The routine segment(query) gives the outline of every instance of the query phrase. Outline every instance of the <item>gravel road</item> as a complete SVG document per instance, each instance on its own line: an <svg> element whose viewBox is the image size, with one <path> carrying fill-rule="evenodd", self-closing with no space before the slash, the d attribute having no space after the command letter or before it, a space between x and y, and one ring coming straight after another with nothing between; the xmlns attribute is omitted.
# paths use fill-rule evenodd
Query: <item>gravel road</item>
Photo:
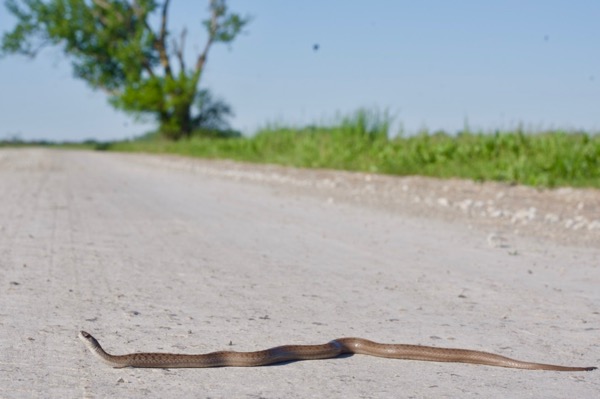
<svg viewBox="0 0 600 399"><path fill-rule="evenodd" d="M170 398L181 397L216 398L428 397L597 398L600 394L600 372L565 373L515 370L483 366L382 359L362 355L257 368L181 369L112 369L93 358L76 336L81 329L91 332L112 354L142 351L201 353L219 350L256 350L278 345L323 343L342 336L358 336L378 341L479 349L525 360L581 366L600 365L600 190L538 190L525 187L417 178L404 178L185 159L176 157L34 149L0 149L0 397Z"/></svg>

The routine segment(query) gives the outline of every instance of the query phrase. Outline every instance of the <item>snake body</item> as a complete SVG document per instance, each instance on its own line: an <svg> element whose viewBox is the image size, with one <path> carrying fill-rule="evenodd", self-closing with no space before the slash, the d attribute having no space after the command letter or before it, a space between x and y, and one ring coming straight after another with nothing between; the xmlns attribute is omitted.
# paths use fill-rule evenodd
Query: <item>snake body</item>
<svg viewBox="0 0 600 399"><path fill-rule="evenodd" d="M333 358L343 354L361 354L379 357L427 361L468 363L520 369L562 371L591 371L597 367L572 367L526 362L482 351L401 344L383 344L360 338L340 338L321 345L285 345L259 351L247 352L222 351L195 355L163 353L135 353L123 355L112 355L104 351L98 341L89 333L81 330L79 337L90 351L104 362L115 368L131 367L144 368L197 368L220 367L255 367L290 361L324 359Z"/></svg>

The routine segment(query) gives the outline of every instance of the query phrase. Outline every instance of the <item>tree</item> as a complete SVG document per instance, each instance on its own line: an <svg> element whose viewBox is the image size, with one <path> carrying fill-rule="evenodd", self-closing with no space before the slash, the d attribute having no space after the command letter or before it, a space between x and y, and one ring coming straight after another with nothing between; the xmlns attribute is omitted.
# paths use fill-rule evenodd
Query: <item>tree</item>
<svg viewBox="0 0 600 399"><path fill-rule="evenodd" d="M207 32L207 39L203 50L197 57L194 66L188 67L185 62L184 51L187 32L185 27L178 38L172 38L167 25L170 0L166 0L161 4L154 0L6 0L5 7L18 21L13 30L3 34L0 55L19 54L35 57L41 49L49 45L61 46L65 54L71 58L74 75L84 80L93 88L105 91L109 96L109 102L116 108L135 115L153 115L158 121L160 131L164 136L175 140L189 136L195 128L203 127L203 123L213 123L208 128L214 128L214 122L223 122L223 116L231 113L230 107L219 100L215 102L207 91L197 89L211 46L216 43L231 43L249 21L248 17L244 18L228 11L226 0L209 0L210 18L203 22ZM159 12L159 27L153 28L148 19L154 12Z"/></svg>

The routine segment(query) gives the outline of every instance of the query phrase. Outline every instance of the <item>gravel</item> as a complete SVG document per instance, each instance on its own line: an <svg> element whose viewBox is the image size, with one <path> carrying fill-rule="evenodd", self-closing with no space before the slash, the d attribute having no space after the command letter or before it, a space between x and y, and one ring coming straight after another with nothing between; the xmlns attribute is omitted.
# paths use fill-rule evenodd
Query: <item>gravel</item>
<svg viewBox="0 0 600 399"><path fill-rule="evenodd" d="M554 242L586 247L600 247L600 189L580 189L567 187L552 189L537 188L492 182L474 182L469 180L451 179L445 180L416 176L401 177L342 171L304 169L216 160L202 160L168 156L160 157L137 156L137 160L166 167L192 171L206 175L238 181L255 182L283 188L294 193L321 197L330 202L348 203L388 210L395 213L438 218L445 220L463 223L494 235L508 233L531 238L548 239Z"/></svg>

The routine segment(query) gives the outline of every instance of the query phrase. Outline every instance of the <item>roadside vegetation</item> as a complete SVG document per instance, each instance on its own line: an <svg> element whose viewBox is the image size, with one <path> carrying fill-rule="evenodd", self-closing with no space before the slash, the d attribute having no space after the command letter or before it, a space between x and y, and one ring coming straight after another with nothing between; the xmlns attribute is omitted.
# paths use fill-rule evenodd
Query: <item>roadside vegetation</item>
<svg viewBox="0 0 600 399"><path fill-rule="evenodd" d="M325 168L399 175L419 175L444 178L456 177L484 181L489 180L543 187L569 186L580 187L600 187L600 135L582 132L552 131L529 133L519 129L512 131L474 132L466 129L455 134L423 131L410 137L402 134L388 136L391 119L387 114L374 111L360 110L352 115L340 118L336 123L322 126L293 127L277 125L265 127L251 137L244 137L234 134L199 134L187 140L173 141L150 137L138 140L98 144L97 149L134 152L165 153L207 158L223 158L241 161L279 164L298 167Z"/></svg>

